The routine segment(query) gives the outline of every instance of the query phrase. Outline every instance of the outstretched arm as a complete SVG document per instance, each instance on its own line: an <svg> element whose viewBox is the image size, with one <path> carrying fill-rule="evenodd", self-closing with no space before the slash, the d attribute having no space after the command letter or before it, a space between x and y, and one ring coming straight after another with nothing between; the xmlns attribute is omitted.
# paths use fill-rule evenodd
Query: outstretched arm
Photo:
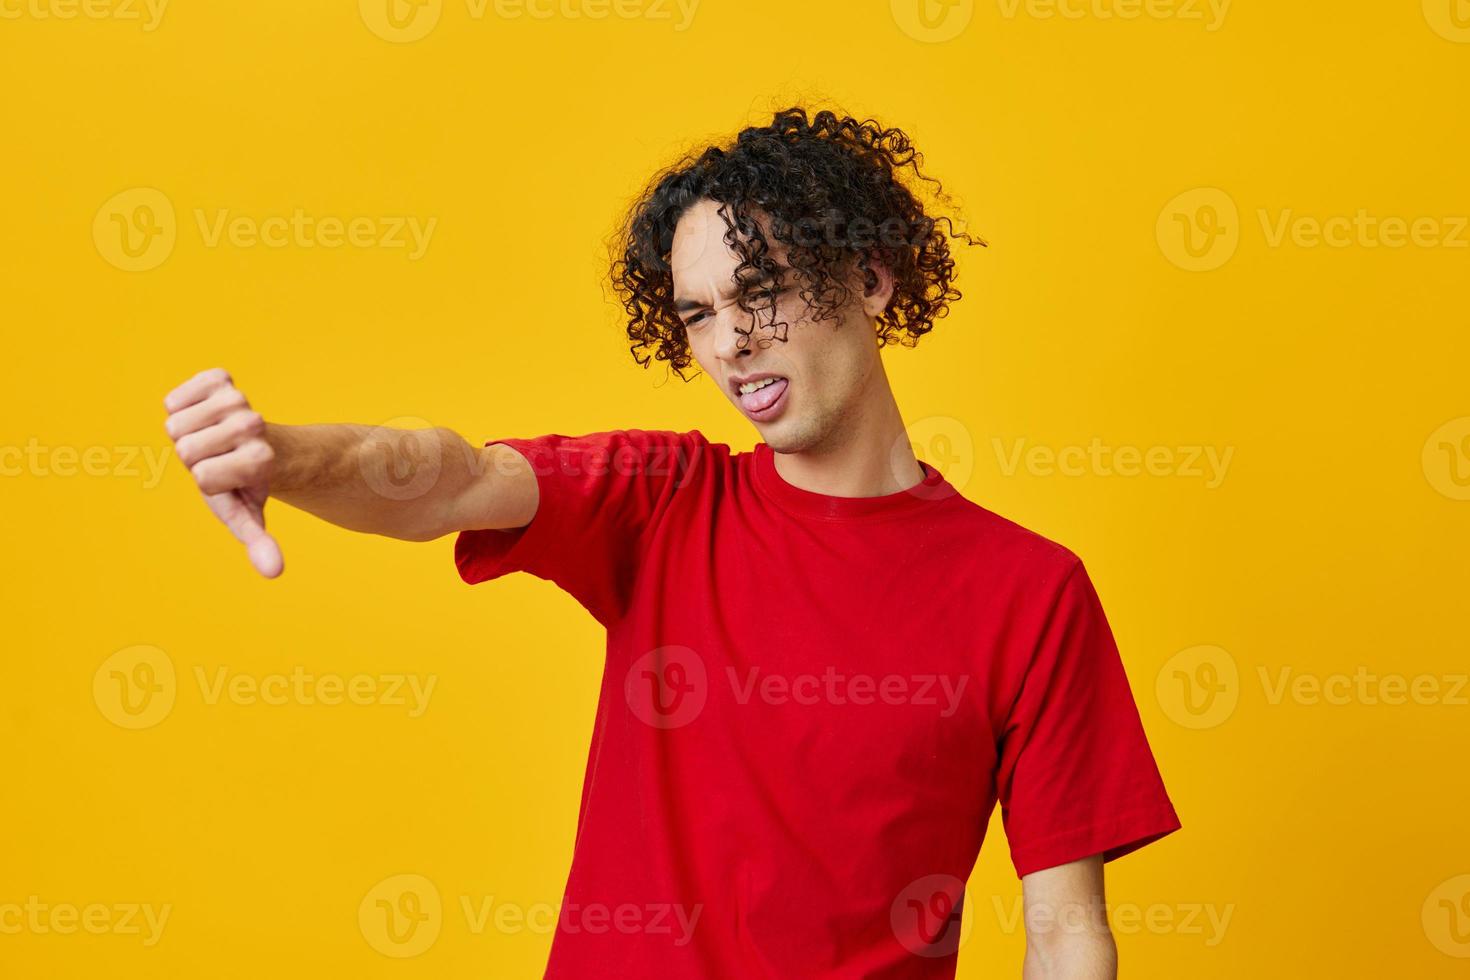
<svg viewBox="0 0 1470 980"><path fill-rule="evenodd" d="M253 566L266 578L279 575L284 565L278 543L265 529L264 504L272 496L347 529L414 541L427 541L458 530L520 527L530 523L538 504L537 480L523 457L508 446L475 447L450 429L401 430L350 424L287 426L265 422L222 368L198 374L166 396L166 429L213 512L246 547Z"/></svg>

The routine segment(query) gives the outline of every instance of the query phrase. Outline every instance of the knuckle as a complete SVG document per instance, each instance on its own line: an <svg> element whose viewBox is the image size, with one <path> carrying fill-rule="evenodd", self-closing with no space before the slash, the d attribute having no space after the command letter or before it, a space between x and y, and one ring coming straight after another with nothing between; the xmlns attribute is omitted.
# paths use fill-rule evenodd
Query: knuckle
<svg viewBox="0 0 1470 980"><path fill-rule="evenodd" d="M253 484L268 482L273 470L271 460L262 458L255 458L246 463L244 470L242 482Z"/></svg>
<svg viewBox="0 0 1470 980"><path fill-rule="evenodd" d="M240 413L237 417L238 431L252 437L261 435L265 429L263 417L257 411L247 410Z"/></svg>
<svg viewBox="0 0 1470 980"><path fill-rule="evenodd" d="M274 459L274 450L264 439L254 439L248 445L250 460L255 464L263 466L272 463Z"/></svg>
<svg viewBox="0 0 1470 980"><path fill-rule="evenodd" d="M205 460L190 467L190 471L201 491L207 494L219 493L226 489L223 482L218 466L211 465L211 461Z"/></svg>
<svg viewBox="0 0 1470 980"><path fill-rule="evenodd" d="M197 387L199 395L207 396L231 384L228 374L221 369L213 369L200 373L190 384Z"/></svg>

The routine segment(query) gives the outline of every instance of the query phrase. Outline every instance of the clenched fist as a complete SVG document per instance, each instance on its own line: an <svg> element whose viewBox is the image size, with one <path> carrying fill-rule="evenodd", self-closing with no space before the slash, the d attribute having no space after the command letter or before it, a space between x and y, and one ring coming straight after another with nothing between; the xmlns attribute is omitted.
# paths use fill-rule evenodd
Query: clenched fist
<svg viewBox="0 0 1470 980"><path fill-rule="evenodd" d="M163 402L168 413L165 428L175 445L176 455L189 469L211 510L246 547L251 563L260 574L271 579L282 573L283 559L278 543L265 530L263 509L268 496L274 465L274 452L266 439L266 424L222 368L200 373L170 392Z"/></svg>

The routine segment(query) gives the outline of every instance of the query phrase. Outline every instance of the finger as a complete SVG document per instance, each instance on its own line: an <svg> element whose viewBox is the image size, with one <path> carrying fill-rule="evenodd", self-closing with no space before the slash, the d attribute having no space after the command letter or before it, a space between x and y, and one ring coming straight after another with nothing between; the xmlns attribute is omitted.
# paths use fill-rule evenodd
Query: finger
<svg viewBox="0 0 1470 980"><path fill-rule="evenodd" d="M251 486L268 485L273 451L265 440L257 438L249 441L226 453L207 458L190 467L190 471L201 491L207 495L223 493Z"/></svg>
<svg viewBox="0 0 1470 980"><path fill-rule="evenodd" d="M165 431L175 440L213 424L232 412L249 408L248 401L239 389L228 386L216 389L203 400L170 415L165 422Z"/></svg>
<svg viewBox="0 0 1470 980"><path fill-rule="evenodd" d="M211 509L237 539L245 545L251 562L258 572L268 578L277 577L283 571L283 560L278 543L265 529L262 508L243 493L230 492L211 495L206 498Z"/></svg>
<svg viewBox="0 0 1470 980"><path fill-rule="evenodd" d="M274 579L282 573L284 565L283 557L279 545L271 535L263 532L247 546L247 553L254 568L265 578Z"/></svg>
<svg viewBox="0 0 1470 980"><path fill-rule="evenodd" d="M176 441L175 451L178 457L186 466L191 467L206 459L229 452L247 441L263 436L265 431L264 421L258 413L246 410L233 413L221 421L183 436Z"/></svg>
<svg viewBox="0 0 1470 980"><path fill-rule="evenodd" d="M178 411L202 400L216 389L232 383L232 379L228 372L220 368L214 368L199 373L170 392L164 399L165 409L171 413Z"/></svg>
<svg viewBox="0 0 1470 980"><path fill-rule="evenodd" d="M266 493L246 488L236 495L242 500L246 513L245 523L238 534L247 546L247 552L256 570L266 578L276 578L283 570L283 557L278 543L265 529L264 509Z"/></svg>

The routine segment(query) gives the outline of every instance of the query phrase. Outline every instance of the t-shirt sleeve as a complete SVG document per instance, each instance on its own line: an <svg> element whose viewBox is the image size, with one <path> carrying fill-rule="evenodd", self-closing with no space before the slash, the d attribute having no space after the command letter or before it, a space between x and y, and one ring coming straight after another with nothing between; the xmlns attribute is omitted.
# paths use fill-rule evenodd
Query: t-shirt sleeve
<svg viewBox="0 0 1470 980"><path fill-rule="evenodd" d="M467 530L457 536L454 552L455 563L462 580L473 585L520 570L553 582L575 598L606 627L624 614L648 533L664 515L681 486L687 486L707 444L700 432L620 430L575 436L552 434L531 438L499 438L486 442L510 445L527 460L538 482L539 502L531 522L522 528Z"/></svg>
<svg viewBox="0 0 1470 980"><path fill-rule="evenodd" d="M1004 724L999 751L997 791L1014 869L1019 876L1099 854L1109 862L1181 827L1149 746L1119 653L1096 591L1080 561L1076 562L1063 576Z"/></svg>

